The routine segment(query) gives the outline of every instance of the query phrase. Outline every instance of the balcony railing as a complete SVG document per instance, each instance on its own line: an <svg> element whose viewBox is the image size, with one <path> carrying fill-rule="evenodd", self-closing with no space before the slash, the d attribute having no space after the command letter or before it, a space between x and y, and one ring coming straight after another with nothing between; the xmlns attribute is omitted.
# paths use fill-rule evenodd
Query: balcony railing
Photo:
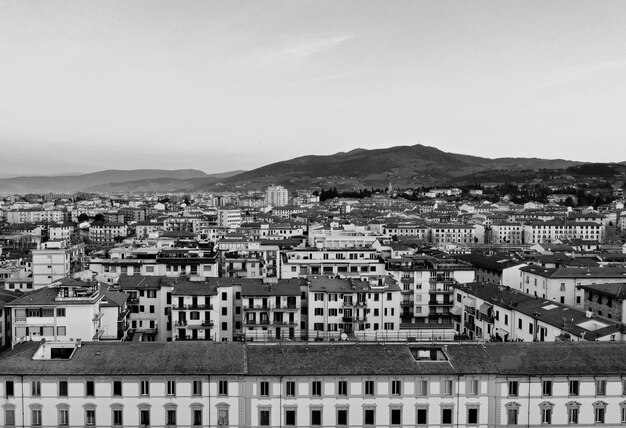
<svg viewBox="0 0 626 428"><path fill-rule="evenodd" d="M412 300L403 300L400 302L401 306L412 306L414 305L414 301Z"/></svg>
<svg viewBox="0 0 626 428"><path fill-rule="evenodd" d="M197 309L212 310L214 305L210 304L185 304L183 305L173 304L171 308L176 310L187 309Z"/></svg>
<svg viewBox="0 0 626 428"><path fill-rule="evenodd" d="M453 306L455 302L451 301L440 301L432 300L428 302L429 306Z"/></svg>
<svg viewBox="0 0 626 428"><path fill-rule="evenodd" d="M175 321L174 325L176 326L174 327L184 327L188 324L187 323L186 321Z"/></svg>

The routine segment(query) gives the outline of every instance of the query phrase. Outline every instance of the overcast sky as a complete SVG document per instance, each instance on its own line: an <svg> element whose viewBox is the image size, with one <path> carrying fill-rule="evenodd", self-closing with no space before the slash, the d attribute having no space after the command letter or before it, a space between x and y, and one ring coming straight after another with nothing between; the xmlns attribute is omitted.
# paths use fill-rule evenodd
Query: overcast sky
<svg viewBox="0 0 626 428"><path fill-rule="evenodd" d="M209 173L248 168L307 154L330 154L360 147L369 149L421 143L449 152L491 157L520 156L595 161L626 161L626 1L526 1L472 1L314 0L90 1L2 0L0 10L0 175L89 171L111 168L199 168Z"/></svg>

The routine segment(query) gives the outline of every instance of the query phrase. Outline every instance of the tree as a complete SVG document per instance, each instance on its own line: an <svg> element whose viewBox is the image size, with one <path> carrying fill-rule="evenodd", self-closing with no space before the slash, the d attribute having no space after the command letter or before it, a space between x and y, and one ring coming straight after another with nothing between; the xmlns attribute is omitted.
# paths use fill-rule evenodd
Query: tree
<svg viewBox="0 0 626 428"><path fill-rule="evenodd" d="M78 222L81 223L85 222L89 220L89 216L85 213L81 213L78 217Z"/></svg>
<svg viewBox="0 0 626 428"><path fill-rule="evenodd" d="M105 218L103 214L101 213L97 213L94 218L94 222L103 223L105 222Z"/></svg>

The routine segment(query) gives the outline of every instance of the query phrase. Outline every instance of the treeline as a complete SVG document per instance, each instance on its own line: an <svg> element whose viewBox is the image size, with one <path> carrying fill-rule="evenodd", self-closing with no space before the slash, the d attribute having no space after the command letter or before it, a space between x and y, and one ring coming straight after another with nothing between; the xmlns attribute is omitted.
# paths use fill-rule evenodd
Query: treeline
<svg viewBox="0 0 626 428"><path fill-rule="evenodd" d="M379 189L364 189L356 191L345 191L339 192L335 186L326 190L323 188L319 191L314 191L313 195L319 196L321 202L332 199L337 198L351 198L360 199L364 198L369 197L373 194L383 192Z"/></svg>

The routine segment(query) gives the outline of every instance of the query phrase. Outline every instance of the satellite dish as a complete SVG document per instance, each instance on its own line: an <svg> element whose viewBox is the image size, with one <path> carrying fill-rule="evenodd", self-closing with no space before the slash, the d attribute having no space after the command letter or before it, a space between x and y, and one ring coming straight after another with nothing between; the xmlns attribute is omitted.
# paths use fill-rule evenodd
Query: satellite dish
<svg viewBox="0 0 626 428"><path fill-rule="evenodd" d="M348 337L346 333L341 333L341 337L340 335L342 341L346 341Z"/></svg>

